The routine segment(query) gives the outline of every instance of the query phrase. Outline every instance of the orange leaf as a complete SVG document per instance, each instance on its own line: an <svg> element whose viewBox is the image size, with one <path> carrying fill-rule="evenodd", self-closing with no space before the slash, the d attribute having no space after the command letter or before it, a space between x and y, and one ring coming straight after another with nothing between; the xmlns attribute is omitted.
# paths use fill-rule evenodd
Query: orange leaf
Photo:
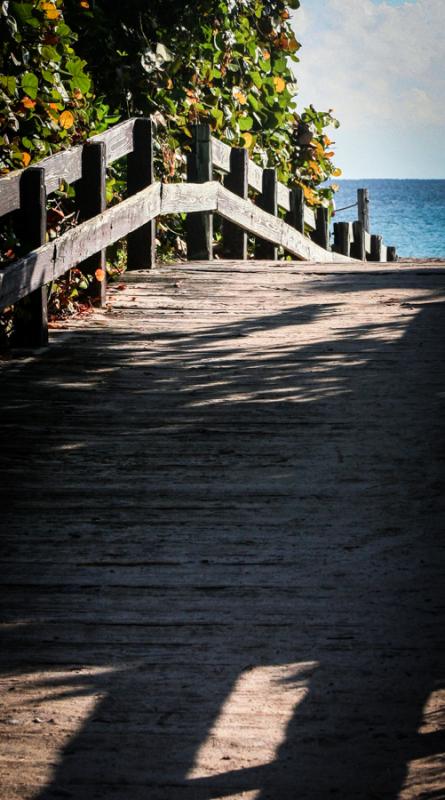
<svg viewBox="0 0 445 800"><path fill-rule="evenodd" d="M81 0L80 5L82 8L89 9L90 7L88 0Z"/></svg>
<svg viewBox="0 0 445 800"><path fill-rule="evenodd" d="M268 60L270 59L270 55L269 51L265 50L263 50L262 53L263 59L267 61Z"/></svg>
<svg viewBox="0 0 445 800"><path fill-rule="evenodd" d="M244 141L244 146L249 150L252 145L253 141L253 137L251 133L247 132L242 133L242 137Z"/></svg>
<svg viewBox="0 0 445 800"><path fill-rule="evenodd" d="M59 119L59 123L62 128L67 129L71 128L75 122L73 114L69 111L65 110L60 114Z"/></svg>
<svg viewBox="0 0 445 800"><path fill-rule="evenodd" d="M52 2L43 2L41 5L41 9L45 12L47 19L57 19L60 17L61 13L55 6Z"/></svg>
<svg viewBox="0 0 445 800"><path fill-rule="evenodd" d="M241 104L239 105L244 105L247 103L247 99L245 95L242 91L235 91L233 97Z"/></svg>
<svg viewBox="0 0 445 800"><path fill-rule="evenodd" d="M328 152L326 152L325 155L326 158L331 158L335 156L335 153L332 151Z"/></svg>
<svg viewBox="0 0 445 800"><path fill-rule="evenodd" d="M105 272L103 269L97 269L94 274L95 274L95 277L98 282L103 282L105 278L106 273Z"/></svg>
<svg viewBox="0 0 445 800"><path fill-rule="evenodd" d="M27 167L29 164L31 160L31 155L27 152L22 152L22 160L25 167Z"/></svg>
<svg viewBox="0 0 445 800"><path fill-rule="evenodd" d="M25 96L22 100L22 105L26 108L31 109L35 107L36 105L36 101L31 99L27 96Z"/></svg>
<svg viewBox="0 0 445 800"><path fill-rule="evenodd" d="M308 162L311 169L313 173L314 173L318 176L320 175L321 171L319 165L314 161L312 160Z"/></svg>
<svg viewBox="0 0 445 800"><path fill-rule="evenodd" d="M333 173L332 173L334 177L340 177L342 174L342 170L339 168L335 168L337 169L334 169Z"/></svg>
<svg viewBox="0 0 445 800"><path fill-rule="evenodd" d="M278 76L274 76L273 81L274 85L277 92L280 93L284 91L286 87L286 83L285 83L284 79Z"/></svg>

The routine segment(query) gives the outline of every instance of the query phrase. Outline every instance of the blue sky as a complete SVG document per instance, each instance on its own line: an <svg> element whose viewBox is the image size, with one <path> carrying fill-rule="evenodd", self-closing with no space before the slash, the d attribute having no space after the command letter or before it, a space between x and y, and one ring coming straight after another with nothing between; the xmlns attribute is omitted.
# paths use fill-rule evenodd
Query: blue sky
<svg viewBox="0 0 445 800"><path fill-rule="evenodd" d="M345 178L391 177L396 178L445 178L445 0L301 0L301 8L293 14L292 22L297 38L303 45L299 53L300 61L295 67L299 88L299 107L312 103L319 109L333 108L342 125L335 133L337 157L336 162L343 170Z"/></svg>

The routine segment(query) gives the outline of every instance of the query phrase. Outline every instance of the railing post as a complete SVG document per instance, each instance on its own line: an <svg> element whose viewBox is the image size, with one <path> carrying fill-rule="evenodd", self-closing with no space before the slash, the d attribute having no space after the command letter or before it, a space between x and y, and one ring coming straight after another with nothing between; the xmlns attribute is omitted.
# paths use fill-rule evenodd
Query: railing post
<svg viewBox="0 0 445 800"><path fill-rule="evenodd" d="M154 161L153 150L154 128L152 120L148 118L140 118L135 120L133 130L133 152L129 154L127 163L128 167L127 179L128 197L152 184L154 180ZM151 220L127 237L127 269L134 269L151 268L155 265L156 255L156 220Z"/></svg>
<svg viewBox="0 0 445 800"><path fill-rule="evenodd" d="M191 151L187 159L187 180L191 183L205 183L213 179L212 148L210 126L206 124L196 124L191 127L192 136ZM189 260L211 260L213 256L213 215L208 212L192 212L187 215L187 255Z"/></svg>
<svg viewBox="0 0 445 800"><path fill-rule="evenodd" d="M232 148L230 156L230 172L224 177L224 186L230 191L245 200L248 200L248 168L249 158L247 148ZM223 220L222 234L223 236L223 251L225 257L236 259L246 260L248 255L248 234L240 227L226 220Z"/></svg>
<svg viewBox="0 0 445 800"><path fill-rule="evenodd" d="M388 247L387 248L387 261L390 262L397 262L398 259L396 247L390 246Z"/></svg>
<svg viewBox="0 0 445 800"><path fill-rule="evenodd" d="M346 222L336 222L334 225L334 241L333 250L338 253L348 257L350 256L350 251L351 245L350 238L350 223Z"/></svg>
<svg viewBox="0 0 445 800"><path fill-rule="evenodd" d="M304 235L304 215L305 205L303 189L299 186L290 189L290 210L286 216L286 222Z"/></svg>
<svg viewBox="0 0 445 800"><path fill-rule="evenodd" d="M263 210L276 217L278 212L277 195L277 176L275 168L267 168L263 170L262 191L257 200L257 205ZM277 260L278 256L278 250L277 246L263 239L257 239L255 247L255 258L263 260Z"/></svg>
<svg viewBox="0 0 445 800"><path fill-rule="evenodd" d="M323 206L319 206L315 212L316 228L311 237L313 241L325 250L330 250L329 221L329 212L327 208Z"/></svg>
<svg viewBox="0 0 445 800"><path fill-rule="evenodd" d="M18 225L22 242L28 251L35 249L45 244L47 221L47 202L45 184L45 169L38 167L30 167L21 175L20 184L20 208ZM45 285L34 291L15 305L14 313L13 344L18 347L27 347L31 348L45 346L48 342L47 289Z"/></svg>
<svg viewBox="0 0 445 800"><path fill-rule="evenodd" d="M368 189L362 189L357 189L358 219L363 225L365 231L370 233L370 225L369 202L369 194Z"/></svg>
<svg viewBox="0 0 445 800"><path fill-rule="evenodd" d="M371 250L369 258L370 261L378 262L382 262L382 252L383 238L381 235L371 234Z"/></svg>
<svg viewBox="0 0 445 800"><path fill-rule="evenodd" d="M88 142L83 146L82 155L82 176L79 187L78 196L79 221L83 222L96 216L106 209L106 147L104 142ZM89 294L103 306L106 300L106 250L104 249L79 264L79 269L86 275L92 276L92 281L89 286ZM102 274L99 279L97 275L98 269Z"/></svg>
<svg viewBox="0 0 445 800"><path fill-rule="evenodd" d="M361 261L366 261L366 251L365 232L364 228L363 223L359 221L355 221L353 224L353 229L354 241L351 247L351 256Z"/></svg>

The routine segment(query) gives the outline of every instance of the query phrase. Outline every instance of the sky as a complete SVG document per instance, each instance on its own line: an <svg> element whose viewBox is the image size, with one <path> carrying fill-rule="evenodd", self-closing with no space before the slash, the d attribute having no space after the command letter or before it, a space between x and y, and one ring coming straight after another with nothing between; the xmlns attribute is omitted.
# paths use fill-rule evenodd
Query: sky
<svg viewBox="0 0 445 800"><path fill-rule="evenodd" d="M445 178L445 0L301 0L301 8L293 13L292 24L303 49L299 50L300 63L294 67L299 87L299 109L311 103L319 110L332 109L342 125L335 133L336 165L343 168L343 178Z"/></svg>

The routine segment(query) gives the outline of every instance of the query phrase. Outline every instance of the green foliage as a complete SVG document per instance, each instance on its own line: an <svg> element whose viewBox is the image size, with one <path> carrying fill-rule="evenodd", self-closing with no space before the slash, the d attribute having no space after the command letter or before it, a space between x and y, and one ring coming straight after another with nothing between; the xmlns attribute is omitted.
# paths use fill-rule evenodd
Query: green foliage
<svg viewBox="0 0 445 800"><path fill-rule="evenodd" d="M157 122L163 173L173 179L181 165L180 154L187 146L191 122L208 121L217 137L231 145L247 147L254 159L264 166L277 166L280 180L290 184L301 183L305 188L307 201L312 204L327 202L333 190L318 188L326 179L339 174L332 163L331 143L325 132L328 125L338 125L329 112L318 112L313 108L298 110L297 87L291 66L298 61L299 46L290 24L290 9L298 8L299 2L251 0L201 0L185 3L174 0L154 0L149 5L141 0L130 0L122 6L105 0L97 0L93 10L84 10L73 0L67 0L71 23L78 32L81 55L88 60L97 88L115 106L128 115L152 114Z"/></svg>
<svg viewBox="0 0 445 800"><path fill-rule="evenodd" d="M110 118L108 105L94 97L90 75L85 71L86 62L75 53L74 46L77 38L64 19L63 4L60 0L35 0L28 2L5 0L0 4L0 172L4 174L12 169L21 168L57 150L82 141L91 133L103 130L118 117Z"/></svg>
<svg viewBox="0 0 445 800"><path fill-rule="evenodd" d="M329 204L335 189L321 185L329 178L342 174L332 165L332 143L326 134L327 127L339 125L329 112L298 108L297 86L292 68L298 61L299 46L290 23L290 14L300 6L299 0L150 0L126 0L125 4L109 0L0 0L0 174L26 166L56 151L78 143L121 118L151 114L157 124L157 169L163 180L183 180L191 123L208 121L216 137L233 146L244 146L260 165L277 167L279 179L288 185L302 184L308 204ZM92 278L74 270L51 287L50 313L59 314L79 306ZM50 198L48 240L76 222L72 188L66 187ZM160 221L161 258L182 252L184 220L177 216ZM9 219L0 228L0 255L5 262L13 260L23 252ZM125 174L118 163L112 167L107 186L107 200L110 204L122 195ZM0 337L11 328L11 314L0 317ZM120 252L116 267L120 273L123 258Z"/></svg>

